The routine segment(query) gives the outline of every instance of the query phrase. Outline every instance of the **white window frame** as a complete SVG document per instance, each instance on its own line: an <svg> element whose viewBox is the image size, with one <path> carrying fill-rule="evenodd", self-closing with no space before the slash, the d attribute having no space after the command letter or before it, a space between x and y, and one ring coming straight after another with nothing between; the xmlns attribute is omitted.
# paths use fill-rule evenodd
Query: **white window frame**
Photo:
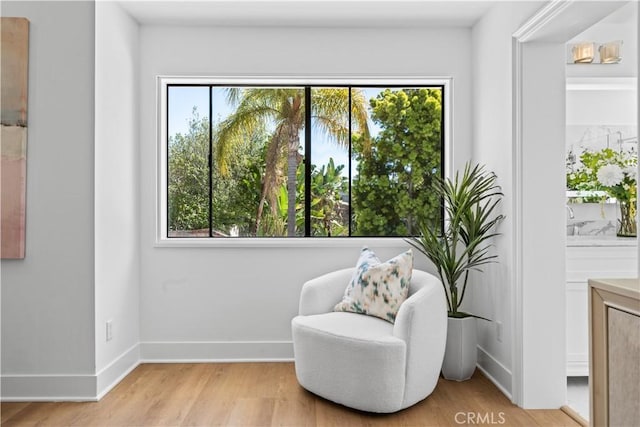
<svg viewBox="0 0 640 427"><path fill-rule="evenodd" d="M168 201L167 186L167 86L173 84L193 85L200 84L243 85L280 85L284 86L301 85L345 85L358 86L377 85L418 86L442 86L444 103L444 175L450 178L453 168L453 152L452 148L453 122L453 79L449 77L418 78L414 77L385 77L365 78L343 77L308 77L304 78L282 77L199 77L177 76L158 76L156 84L157 89L156 138L156 232L155 247L360 247L366 244L378 247L392 247L405 245L403 237L281 237L185 238L168 237L167 222L167 205Z"/></svg>

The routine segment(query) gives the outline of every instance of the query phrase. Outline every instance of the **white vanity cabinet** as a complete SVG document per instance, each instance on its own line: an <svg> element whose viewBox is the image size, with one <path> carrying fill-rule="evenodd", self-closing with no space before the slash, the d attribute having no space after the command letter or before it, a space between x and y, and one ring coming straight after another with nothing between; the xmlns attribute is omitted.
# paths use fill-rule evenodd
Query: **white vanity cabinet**
<svg viewBox="0 0 640 427"><path fill-rule="evenodd" d="M629 278L638 278L637 266L638 262L637 240L624 238L603 238L599 239L587 237L569 237L567 242L566 255L566 281L567 349L567 376L589 376L588 310L588 279L594 279L610 277Z"/></svg>

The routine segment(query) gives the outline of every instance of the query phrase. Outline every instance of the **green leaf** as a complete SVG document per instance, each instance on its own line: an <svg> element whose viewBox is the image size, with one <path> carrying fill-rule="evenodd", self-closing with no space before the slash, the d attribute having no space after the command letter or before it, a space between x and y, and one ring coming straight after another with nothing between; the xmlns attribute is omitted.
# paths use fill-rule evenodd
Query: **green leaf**
<svg viewBox="0 0 640 427"><path fill-rule="evenodd" d="M447 219L439 237L433 223L421 217L420 235L406 241L421 252L435 265L444 288L451 317L481 317L457 311L464 299L469 271L481 271L482 266L496 261L497 256L490 253L490 241L499 234L493 231L504 216L496 212L503 194L496 182L497 178L494 173L486 171L483 165L471 166L468 162L461 173L457 171L453 179L435 178L434 190L444 200Z"/></svg>

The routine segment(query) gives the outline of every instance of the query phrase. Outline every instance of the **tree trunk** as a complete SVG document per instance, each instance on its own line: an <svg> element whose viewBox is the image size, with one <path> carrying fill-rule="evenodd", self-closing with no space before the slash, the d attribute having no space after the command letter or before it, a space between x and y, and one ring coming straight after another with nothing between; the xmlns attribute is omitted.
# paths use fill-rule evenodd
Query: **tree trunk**
<svg viewBox="0 0 640 427"><path fill-rule="evenodd" d="M287 191L288 195L287 218L287 235L291 237L296 235L296 207L297 185L297 169L299 161L298 155L299 141L299 136L297 127L293 125L289 127L289 142L287 158Z"/></svg>
<svg viewBox="0 0 640 427"><path fill-rule="evenodd" d="M266 190L264 182L263 184L263 188L261 192L261 196L258 207L257 211L256 218L254 225L255 228L254 233L255 231L255 236L258 236L258 232L260 228L261 219L263 212L264 208L264 204L266 200Z"/></svg>
<svg viewBox="0 0 640 427"><path fill-rule="evenodd" d="M414 199L413 179L411 170L408 175L408 184L409 204L409 208L407 214L407 235L411 236L415 235L414 230L414 219L411 207L411 203Z"/></svg>
<svg viewBox="0 0 640 427"><path fill-rule="evenodd" d="M255 225L255 234L258 235L260 229L265 203L268 199L273 213L276 209L274 192L277 186L277 165L281 151L280 141L282 140L282 132L284 131L280 125L272 137L267 150L265 170L262 182L262 187L261 194L256 216Z"/></svg>

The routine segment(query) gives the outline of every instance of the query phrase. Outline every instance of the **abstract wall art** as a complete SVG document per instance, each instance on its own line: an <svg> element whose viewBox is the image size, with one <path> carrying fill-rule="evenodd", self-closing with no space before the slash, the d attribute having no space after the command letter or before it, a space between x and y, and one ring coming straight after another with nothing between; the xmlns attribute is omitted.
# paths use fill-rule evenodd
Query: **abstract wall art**
<svg viewBox="0 0 640 427"><path fill-rule="evenodd" d="M27 108L29 26L29 21L24 18L3 18L0 23L1 29L0 70L1 106L0 115L1 121L0 152L1 198L0 202L1 220L1 241L0 256L4 259L20 259L25 257L26 199Z"/></svg>

